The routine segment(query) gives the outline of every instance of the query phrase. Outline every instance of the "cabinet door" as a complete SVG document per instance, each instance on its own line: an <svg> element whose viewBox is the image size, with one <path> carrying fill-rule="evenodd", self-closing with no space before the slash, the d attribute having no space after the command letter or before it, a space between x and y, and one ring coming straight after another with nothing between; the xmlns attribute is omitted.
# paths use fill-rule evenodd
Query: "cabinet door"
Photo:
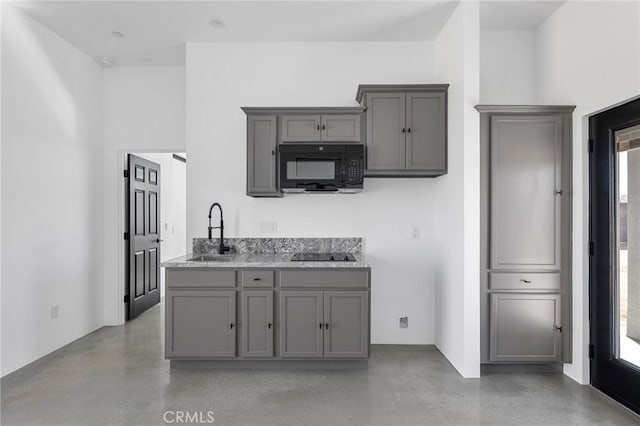
<svg viewBox="0 0 640 426"><path fill-rule="evenodd" d="M283 115L281 118L282 127L281 142L319 142L321 138L321 117L318 115Z"/></svg>
<svg viewBox="0 0 640 426"><path fill-rule="evenodd" d="M556 327L560 327L560 294L492 293L490 297L490 361L543 362L560 361L561 353L561 333Z"/></svg>
<svg viewBox="0 0 640 426"><path fill-rule="evenodd" d="M366 358L368 354L368 291L330 291L324 293L324 320L325 324L324 347L324 358Z"/></svg>
<svg viewBox="0 0 640 426"><path fill-rule="evenodd" d="M329 114L321 116L321 140L324 142L360 142L361 138L361 122L360 115L356 114Z"/></svg>
<svg viewBox="0 0 640 426"><path fill-rule="evenodd" d="M273 357L273 291L242 291L242 357Z"/></svg>
<svg viewBox="0 0 640 426"><path fill-rule="evenodd" d="M405 123L405 94L399 93L375 93L367 94L367 170L377 171L392 170L404 170L406 161L405 132L406 128Z"/></svg>
<svg viewBox="0 0 640 426"><path fill-rule="evenodd" d="M321 358L323 354L323 293L318 291L280 291L280 356L287 358Z"/></svg>
<svg viewBox="0 0 640 426"><path fill-rule="evenodd" d="M561 188L561 169L562 119L558 116L520 116L496 115L491 118L491 165L490 170L491 190L490 213L491 217L490 254L490 265L493 270L559 270L561 246L561 196L555 192Z"/></svg>
<svg viewBox="0 0 640 426"><path fill-rule="evenodd" d="M214 290L204 291L182 290L167 291L166 312L166 358L177 357L199 357L208 358L236 356L236 292Z"/></svg>
<svg viewBox="0 0 640 426"><path fill-rule="evenodd" d="M275 115L263 116L257 115L248 117L248 135L247 156L248 160L247 169L247 195L260 196L279 195L277 184L276 147L277 138L276 127L277 120Z"/></svg>
<svg viewBox="0 0 640 426"><path fill-rule="evenodd" d="M406 98L407 109L406 114L406 142L406 170L446 171L446 97L445 93L426 92L428 93L407 93Z"/></svg>

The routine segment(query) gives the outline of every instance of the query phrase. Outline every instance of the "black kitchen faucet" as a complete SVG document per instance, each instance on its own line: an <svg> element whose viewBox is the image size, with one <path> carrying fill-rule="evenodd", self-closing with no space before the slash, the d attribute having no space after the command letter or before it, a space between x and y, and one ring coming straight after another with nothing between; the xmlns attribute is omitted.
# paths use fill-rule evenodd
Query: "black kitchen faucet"
<svg viewBox="0 0 640 426"><path fill-rule="evenodd" d="M224 241L224 232L223 213L221 205L216 202L211 205L208 217L209 221L208 232L208 239L211 240L212 238L212 229L220 229L220 241L218 249L218 254L223 254L229 251L231 247L225 246ZM220 212L220 219L218 227L211 227L212 212L214 207L217 206Z"/></svg>

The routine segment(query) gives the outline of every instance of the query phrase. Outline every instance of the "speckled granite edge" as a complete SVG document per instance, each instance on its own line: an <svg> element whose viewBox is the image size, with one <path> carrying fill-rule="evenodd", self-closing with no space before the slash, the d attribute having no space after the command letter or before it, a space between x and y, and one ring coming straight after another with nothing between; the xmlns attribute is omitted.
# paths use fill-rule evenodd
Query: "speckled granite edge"
<svg viewBox="0 0 640 426"><path fill-rule="evenodd" d="M316 269L320 268L349 269L367 269L371 267L364 254L354 253L355 261L351 262L291 262L292 253L254 253L252 254L227 254L218 256L214 256L209 260L193 259L194 255L190 254L162 262L161 267L178 268L248 268L311 268ZM216 260L216 257L225 257L224 261Z"/></svg>
<svg viewBox="0 0 640 426"><path fill-rule="evenodd" d="M230 253L234 254L253 253L290 253L305 252L326 253L331 252L362 253L363 238L229 238L225 238L225 244L231 248ZM193 255L197 256L217 253L219 242L219 238L214 238L210 240L206 238L193 238Z"/></svg>

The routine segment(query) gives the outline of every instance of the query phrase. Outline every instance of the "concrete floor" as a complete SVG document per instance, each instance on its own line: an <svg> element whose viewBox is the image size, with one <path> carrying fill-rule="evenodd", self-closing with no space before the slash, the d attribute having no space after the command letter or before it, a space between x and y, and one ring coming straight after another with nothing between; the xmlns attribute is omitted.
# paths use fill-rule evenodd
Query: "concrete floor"
<svg viewBox="0 0 640 426"><path fill-rule="evenodd" d="M475 424L518 425L607 425L640 424L639 418L588 386L581 386L558 373L491 373L480 379L462 379L434 346L373 346L368 370L340 371L276 371L189 369L171 369L163 357L162 311L159 305L125 326L103 328L2 379L1 425L160 425L167 410L201 413L203 422L208 421L207 412L213 411L214 424L293 425L471 425ZM175 421L174 413L168 413L167 421Z"/></svg>

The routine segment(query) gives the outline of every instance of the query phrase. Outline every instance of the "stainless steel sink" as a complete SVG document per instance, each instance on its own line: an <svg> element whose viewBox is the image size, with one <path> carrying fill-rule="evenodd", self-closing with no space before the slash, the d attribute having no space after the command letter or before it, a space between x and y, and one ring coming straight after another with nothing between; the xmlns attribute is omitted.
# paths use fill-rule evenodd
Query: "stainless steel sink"
<svg viewBox="0 0 640 426"><path fill-rule="evenodd" d="M186 260L188 261L201 262L228 262L234 259L234 255L200 255L202 256L198 256L188 259Z"/></svg>

